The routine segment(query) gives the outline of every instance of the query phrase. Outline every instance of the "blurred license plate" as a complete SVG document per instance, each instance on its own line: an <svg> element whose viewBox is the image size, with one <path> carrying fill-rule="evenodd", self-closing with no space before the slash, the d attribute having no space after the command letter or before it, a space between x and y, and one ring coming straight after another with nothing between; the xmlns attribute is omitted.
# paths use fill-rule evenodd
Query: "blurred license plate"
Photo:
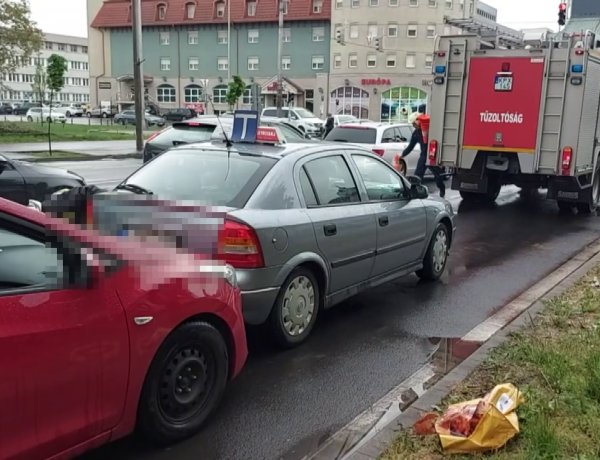
<svg viewBox="0 0 600 460"><path fill-rule="evenodd" d="M495 79L495 91L510 91L512 90L513 78L512 76L496 76Z"/></svg>

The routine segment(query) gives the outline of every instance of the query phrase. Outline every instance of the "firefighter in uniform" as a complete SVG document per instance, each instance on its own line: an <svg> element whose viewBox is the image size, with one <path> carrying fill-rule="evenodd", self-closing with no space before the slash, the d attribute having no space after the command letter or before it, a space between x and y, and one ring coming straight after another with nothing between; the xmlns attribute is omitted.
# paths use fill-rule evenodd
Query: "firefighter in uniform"
<svg viewBox="0 0 600 460"><path fill-rule="evenodd" d="M402 154L402 159L408 155L413 151L418 143L420 147L420 154L415 173L416 176L423 180L426 169L429 168L434 176L436 184L439 190L440 197L445 197L445 185L441 169L436 166L427 166L427 155L428 147L424 140L419 118L420 114L415 112L409 116L409 122L412 124L414 128L409 145L405 149Z"/></svg>

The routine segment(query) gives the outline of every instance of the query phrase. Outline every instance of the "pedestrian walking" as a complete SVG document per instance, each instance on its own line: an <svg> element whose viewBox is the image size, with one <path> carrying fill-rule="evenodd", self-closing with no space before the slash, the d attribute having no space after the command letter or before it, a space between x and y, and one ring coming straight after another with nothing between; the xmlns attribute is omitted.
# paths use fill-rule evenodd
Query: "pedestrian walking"
<svg viewBox="0 0 600 460"><path fill-rule="evenodd" d="M402 158L403 158L410 154L418 144L420 147L420 155L414 174L422 180L428 167L434 176L436 184L439 190L440 197L445 197L445 185L441 169L437 166L427 166L427 157L428 147L424 140L419 117L420 114L415 112L409 116L409 121L413 126L414 128L409 145L405 149L402 154Z"/></svg>
<svg viewBox="0 0 600 460"><path fill-rule="evenodd" d="M325 138L328 134L329 132L333 130L334 126L334 119L332 115L332 114L329 113L326 120L324 134L323 133L323 138Z"/></svg>

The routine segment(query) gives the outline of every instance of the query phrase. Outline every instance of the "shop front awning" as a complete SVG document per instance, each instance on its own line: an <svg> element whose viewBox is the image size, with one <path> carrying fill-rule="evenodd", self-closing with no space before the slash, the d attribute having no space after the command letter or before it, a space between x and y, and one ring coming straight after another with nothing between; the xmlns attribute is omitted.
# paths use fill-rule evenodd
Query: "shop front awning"
<svg viewBox="0 0 600 460"><path fill-rule="evenodd" d="M134 78L134 74L125 74L120 76L119 76L115 79L119 82L133 82ZM154 77L149 75L144 75L143 77L144 83L152 83L154 79Z"/></svg>
<svg viewBox="0 0 600 460"><path fill-rule="evenodd" d="M286 94L301 95L304 91L299 86L295 84L290 80L284 77L282 80L282 92ZM278 90L278 80L277 76L275 76L262 85L262 89L261 90L262 94L277 94Z"/></svg>

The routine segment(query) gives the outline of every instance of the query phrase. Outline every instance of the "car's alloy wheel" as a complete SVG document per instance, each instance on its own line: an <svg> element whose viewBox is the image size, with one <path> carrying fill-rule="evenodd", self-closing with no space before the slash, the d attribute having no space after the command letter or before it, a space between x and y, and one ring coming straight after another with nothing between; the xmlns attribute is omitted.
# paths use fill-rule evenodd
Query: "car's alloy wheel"
<svg viewBox="0 0 600 460"><path fill-rule="evenodd" d="M439 223L437 226L431 239L425 256L423 262L423 268L416 273L421 278L427 280L436 280L440 278L445 270L448 258L450 244L449 231L445 224Z"/></svg>
<svg viewBox="0 0 600 460"><path fill-rule="evenodd" d="M138 411L138 428L150 440L159 444L166 444L183 439L195 433L215 409L220 401L227 383L229 364L227 346L224 339L218 330L208 323L198 321L184 324L170 334L158 351L153 361L145 381Z"/></svg>
<svg viewBox="0 0 600 460"><path fill-rule="evenodd" d="M306 268L300 267L291 273L281 289L271 315L271 326L274 338L282 347L291 348L305 341L310 334L315 324L319 309L320 294L318 284L312 272Z"/></svg>
<svg viewBox="0 0 600 460"><path fill-rule="evenodd" d="M27 119L28 122L33 122L33 118L30 116L28 116Z"/></svg>

